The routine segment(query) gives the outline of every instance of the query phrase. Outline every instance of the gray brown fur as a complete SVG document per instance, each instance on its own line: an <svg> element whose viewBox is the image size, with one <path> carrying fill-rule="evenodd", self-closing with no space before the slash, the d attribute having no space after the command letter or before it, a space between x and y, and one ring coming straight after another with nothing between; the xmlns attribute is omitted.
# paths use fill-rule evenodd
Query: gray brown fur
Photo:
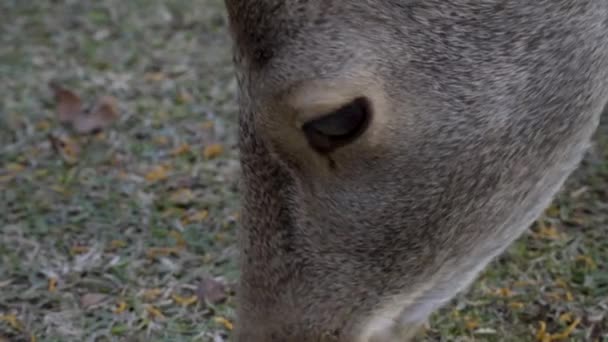
<svg viewBox="0 0 608 342"><path fill-rule="evenodd" d="M226 0L235 46L235 61L240 87L240 145L243 176L243 210L240 236L241 264L236 341L390 341L406 338L435 310L472 282L477 273L514 241L536 219L581 160L608 97L608 0ZM312 88L331 97L332 90L352 87L352 92L370 98L375 115L368 132L352 143L325 156L310 149L295 122L300 110L291 99ZM408 332L394 333L392 327L367 340L372 317L383 318ZM386 308L392 304L401 305L398 315Z"/></svg>

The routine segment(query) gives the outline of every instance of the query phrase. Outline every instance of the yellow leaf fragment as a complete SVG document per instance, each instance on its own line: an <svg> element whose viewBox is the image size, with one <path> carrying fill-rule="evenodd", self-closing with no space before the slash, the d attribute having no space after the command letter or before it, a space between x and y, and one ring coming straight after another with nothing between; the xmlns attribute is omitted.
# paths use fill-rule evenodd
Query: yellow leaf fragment
<svg viewBox="0 0 608 342"><path fill-rule="evenodd" d="M214 126L214 122L212 121L206 121L202 123L201 126L202 129L207 130L212 129Z"/></svg>
<svg viewBox="0 0 608 342"><path fill-rule="evenodd" d="M573 294L569 291L567 291L565 295L565 297L566 301L571 302L574 300Z"/></svg>
<svg viewBox="0 0 608 342"><path fill-rule="evenodd" d="M223 325L226 329L230 331L233 330L233 324L227 319L223 317L219 316L214 318L214 321L219 324Z"/></svg>
<svg viewBox="0 0 608 342"><path fill-rule="evenodd" d="M55 292L57 289L57 279L54 277L50 277L48 280L48 291L51 292Z"/></svg>
<svg viewBox="0 0 608 342"><path fill-rule="evenodd" d="M578 318L577 318L562 332L551 336L552 340L564 340L568 338L580 323L582 319Z"/></svg>
<svg viewBox="0 0 608 342"><path fill-rule="evenodd" d="M576 257L576 261L580 261L582 262L588 267L592 269L596 268L596 264L594 260L590 257L585 255L580 255Z"/></svg>
<svg viewBox="0 0 608 342"><path fill-rule="evenodd" d="M521 302L511 302L510 304L509 302L509 307L513 309L520 309L524 308L525 304Z"/></svg>
<svg viewBox="0 0 608 342"><path fill-rule="evenodd" d="M110 243L110 247L113 251L114 250L126 247L127 245L127 243L125 241L121 240L112 240Z"/></svg>
<svg viewBox="0 0 608 342"><path fill-rule="evenodd" d="M565 323L571 322L573 319L573 315L570 313L564 313L559 316L559 318L560 322Z"/></svg>
<svg viewBox="0 0 608 342"><path fill-rule="evenodd" d="M192 95L185 91L180 91L177 96L177 102L183 104L192 102L193 98Z"/></svg>
<svg viewBox="0 0 608 342"><path fill-rule="evenodd" d="M148 182L156 182L168 178L169 168L168 166L164 165L157 165L150 170L146 173L145 178Z"/></svg>
<svg viewBox="0 0 608 342"><path fill-rule="evenodd" d="M149 306L146 306L146 311L149 313L152 318L164 318L164 316L161 311L157 308L151 305L147 305Z"/></svg>
<svg viewBox="0 0 608 342"><path fill-rule="evenodd" d="M89 251L89 247L85 246L73 246L70 250L70 252L72 255L83 254Z"/></svg>
<svg viewBox="0 0 608 342"><path fill-rule="evenodd" d="M178 255L180 251L178 248L174 247L153 247L149 249L148 248L147 255L149 258L154 258L158 256Z"/></svg>
<svg viewBox="0 0 608 342"><path fill-rule="evenodd" d="M196 296L184 297L177 295L172 295L173 300L178 304L181 305L185 307L190 305L196 302L197 301L197 297Z"/></svg>
<svg viewBox="0 0 608 342"><path fill-rule="evenodd" d="M182 249L186 247L186 242L182 235L179 231L172 231L168 234L176 240L176 243L177 247L182 248Z"/></svg>
<svg viewBox="0 0 608 342"><path fill-rule="evenodd" d="M116 314L119 314L125 311L128 307L126 302L122 301L120 302L119 302L114 310L115 315Z"/></svg>
<svg viewBox="0 0 608 342"><path fill-rule="evenodd" d="M546 226L545 224L541 224L539 229L537 233L535 234L538 238L545 239L553 240L561 238L562 236L559 232L555 226Z"/></svg>
<svg viewBox="0 0 608 342"><path fill-rule="evenodd" d="M169 139L165 136L159 136L155 138L154 137L154 142L159 145L164 146L168 144L169 143Z"/></svg>
<svg viewBox="0 0 608 342"><path fill-rule="evenodd" d="M537 340L542 342L549 341L550 342L550 334L547 333L546 328L546 323L543 321L542 320L539 324L539 328L536 334L536 338Z"/></svg>
<svg viewBox="0 0 608 342"><path fill-rule="evenodd" d="M174 156L182 155L191 151L191 148L189 144L184 143L175 148L171 151L171 155Z"/></svg>
<svg viewBox="0 0 608 342"><path fill-rule="evenodd" d="M48 131L51 126L50 122L47 120L43 120L45 119L38 121L35 126L38 131Z"/></svg>
<svg viewBox="0 0 608 342"><path fill-rule="evenodd" d="M205 147L203 153L204 157L208 159L214 158L218 156L223 152L223 148L222 145L218 144L212 144Z"/></svg>
<svg viewBox="0 0 608 342"><path fill-rule="evenodd" d="M582 319L577 318L563 331L559 333L555 334L551 334L547 332L546 327L546 323L543 321L540 322L540 327L536 335L536 339L541 342L550 342L568 339L573 332L580 323Z"/></svg>
<svg viewBox="0 0 608 342"><path fill-rule="evenodd" d="M500 288L494 291L495 295L501 297L509 297L513 296L513 292L508 288Z"/></svg>
<svg viewBox="0 0 608 342"><path fill-rule="evenodd" d="M162 72L158 71L156 72L149 72L144 75L144 79L147 81L155 82L159 82L165 79L166 79L166 74Z"/></svg>
<svg viewBox="0 0 608 342"><path fill-rule="evenodd" d="M3 168L6 170L10 172L19 172L24 170L25 168L25 166L23 164L19 163L9 163Z"/></svg>
<svg viewBox="0 0 608 342"><path fill-rule="evenodd" d="M182 224L197 223L205 220L208 216L208 211L206 210L201 210L199 211L198 211L183 217L181 221L182 221Z"/></svg>
<svg viewBox="0 0 608 342"><path fill-rule="evenodd" d="M174 204L181 205L185 205L191 203L195 198L195 196L191 189L183 188L173 192L170 196L168 200Z"/></svg>
<svg viewBox="0 0 608 342"><path fill-rule="evenodd" d="M145 290L143 294L143 298L148 301L152 301L156 299L161 295L163 291L162 290L157 288L152 288L154 289L149 289Z"/></svg>
<svg viewBox="0 0 608 342"><path fill-rule="evenodd" d="M9 314L5 315L0 315L0 321L4 321L14 329L20 331L24 330L23 329L23 325L14 314Z"/></svg>
<svg viewBox="0 0 608 342"><path fill-rule="evenodd" d="M478 319L467 317L465 319L465 327L469 330L473 330L478 328L479 327L479 323Z"/></svg>
<svg viewBox="0 0 608 342"><path fill-rule="evenodd" d="M560 278L557 278L555 282L556 286L564 289L568 289L569 287L567 283L567 282Z"/></svg>

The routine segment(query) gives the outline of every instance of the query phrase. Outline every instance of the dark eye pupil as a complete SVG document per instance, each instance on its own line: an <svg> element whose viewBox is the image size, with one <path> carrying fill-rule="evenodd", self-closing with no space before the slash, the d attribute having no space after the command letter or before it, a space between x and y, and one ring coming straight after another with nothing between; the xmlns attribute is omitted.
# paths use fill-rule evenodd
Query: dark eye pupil
<svg viewBox="0 0 608 342"><path fill-rule="evenodd" d="M365 131L370 117L369 104L366 98L361 97L355 99L342 107L320 118L307 122L302 128L311 147L321 153L328 153L355 140Z"/></svg>

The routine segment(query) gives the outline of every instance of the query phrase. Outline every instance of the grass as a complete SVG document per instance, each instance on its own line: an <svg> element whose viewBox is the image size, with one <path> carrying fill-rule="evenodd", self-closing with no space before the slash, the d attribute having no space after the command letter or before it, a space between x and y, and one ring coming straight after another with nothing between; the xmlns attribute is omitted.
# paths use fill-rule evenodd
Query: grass
<svg viewBox="0 0 608 342"><path fill-rule="evenodd" d="M2 99L0 106L0 341L222 341L228 338L234 314L233 285L236 279L234 236L238 214L235 84L222 0L188 1L184 0L32 1L3 0L0 4L0 80ZM559 339L577 341L608 341L608 137L599 135L593 151L543 217L509 251L490 266L468 292L455 299L449 307L434 315L424 341L550 341ZM120 119L110 129L94 136L78 137L55 122L54 101L47 82L57 80L88 99L101 94L112 94L120 101ZM56 136L67 145L55 151L48 136ZM208 284L224 285L215 297Z"/></svg>

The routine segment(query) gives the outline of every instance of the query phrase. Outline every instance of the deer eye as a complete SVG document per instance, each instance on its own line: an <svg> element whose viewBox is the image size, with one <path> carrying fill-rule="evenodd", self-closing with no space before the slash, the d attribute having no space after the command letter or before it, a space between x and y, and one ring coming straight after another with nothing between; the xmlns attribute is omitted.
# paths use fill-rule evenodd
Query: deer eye
<svg viewBox="0 0 608 342"><path fill-rule="evenodd" d="M363 97L359 97L336 110L321 117L310 121L304 124L302 128L310 146L319 153L328 153L338 148L346 145L352 142L365 132L368 126L371 117L369 101Z"/></svg>

